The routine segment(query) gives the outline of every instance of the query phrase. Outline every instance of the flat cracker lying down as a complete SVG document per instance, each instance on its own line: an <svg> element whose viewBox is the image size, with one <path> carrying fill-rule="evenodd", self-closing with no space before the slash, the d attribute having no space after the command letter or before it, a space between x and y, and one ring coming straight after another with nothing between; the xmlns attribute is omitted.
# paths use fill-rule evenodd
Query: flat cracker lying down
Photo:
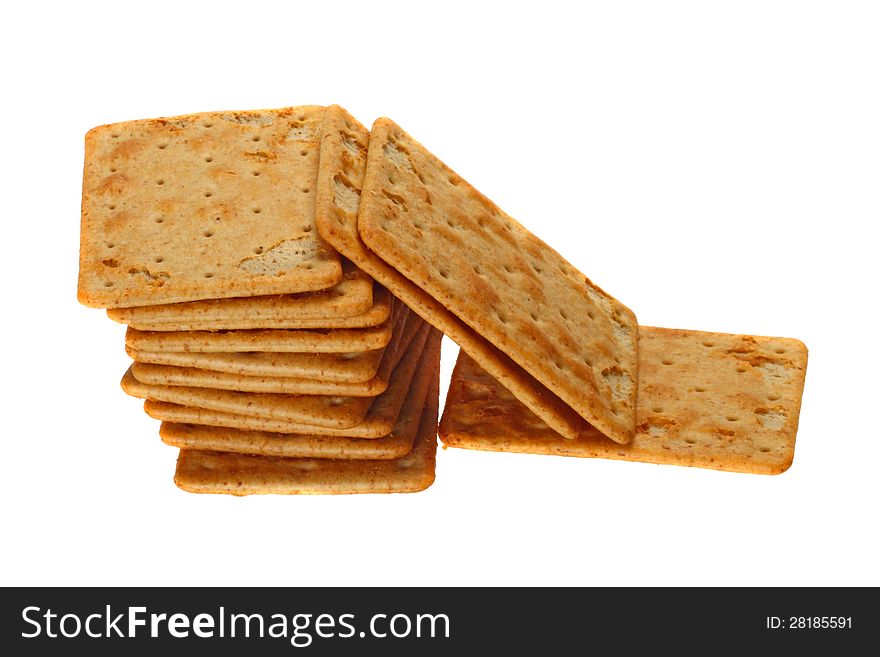
<svg viewBox="0 0 880 657"><path fill-rule="evenodd" d="M128 325L141 331L208 331L266 329L355 329L379 326L389 318L392 308L392 298L385 288L375 287L373 293L373 304L367 312L349 317L321 318L249 317L231 318L223 318L207 321L180 321L156 323L133 319Z"/></svg>
<svg viewBox="0 0 880 657"><path fill-rule="evenodd" d="M366 169L369 132L339 106L331 106L326 112L322 132L321 157L316 204L316 222L321 235L337 249L389 289L422 317L449 336L532 410L568 439L576 437L586 423L566 402L456 315L413 281L365 247L358 230L358 214ZM373 200L364 213L395 214L402 197L391 191L391 198L381 190L381 176L374 183L371 193ZM612 325L618 327L617 333L636 328L627 311L587 284L583 289L592 291L605 319L604 304L611 303ZM396 179L411 178L415 172L406 167L407 159L393 143L387 152L389 175ZM626 385L625 369L634 366L635 354L622 360L623 370L615 364L599 367L598 379ZM474 202L493 212L477 212L472 218L464 217L457 228L477 222L476 230L484 229L490 215L497 210L472 189ZM571 316L564 307L548 313L536 307L526 314L526 321L535 322L546 318L550 323L567 322ZM471 275L471 266L461 274L467 279L472 279L477 287L464 293L473 296L481 314L488 302L485 286ZM526 293L533 288L535 270L528 266L520 273L522 261L515 265L507 263L507 274L522 273L523 280L510 287L521 286L527 280ZM433 197L425 189L419 190L413 180L411 190L422 204ZM431 258L432 266L448 267L447 258ZM380 159L374 157L374 180L384 166ZM443 165L428 155L432 169L447 171ZM573 347L571 337L565 333L560 344L564 347ZM500 214L499 226L513 226L512 220ZM589 363L601 365L604 360L594 360L585 355ZM391 171L398 163L404 168L397 174ZM456 175L449 173L456 184L464 183ZM429 277L442 277L442 272L430 272ZM493 244L486 253L494 256L496 250ZM449 232L450 227L443 224L438 230ZM626 429L616 437L624 441ZM442 179L440 189L447 185L447 179ZM539 294L535 300L539 302L546 297ZM383 145L377 150L385 153ZM502 242L508 241L502 233ZM634 415L626 423L634 421Z"/></svg>
<svg viewBox="0 0 880 657"><path fill-rule="evenodd" d="M134 350L126 346L126 351L145 374L149 368L158 375L158 367L147 368L142 365L167 366L179 371L185 369L195 372L203 371L218 372L249 377L291 378L332 382L365 382L374 378L385 353L384 349L341 354L335 353L298 353L252 352L202 353ZM398 336L410 312L398 303L392 314L392 320L395 324L394 331ZM135 377L146 383L166 383L158 380L148 380L139 374L137 366L134 370ZM201 385L192 381L178 385ZM282 390L260 390L268 392L282 392ZM226 388L236 390L250 390L243 388Z"/></svg>
<svg viewBox="0 0 880 657"><path fill-rule="evenodd" d="M634 440L626 446L613 443L596 430L587 430L576 440L563 440L462 352L456 364L440 426L441 437L446 446L482 450L617 459L662 464L671 464L750 473L777 474L786 470L792 463L807 362L807 349L799 340L641 327L638 423Z"/></svg>
<svg viewBox="0 0 880 657"><path fill-rule="evenodd" d="M175 483L183 490L196 493L224 493L236 495L263 494L330 494L419 492L429 487L434 482L436 457L437 397L432 396L424 408L412 449L408 455L390 460L301 459L264 456L249 456L230 453L181 449L175 475Z"/></svg>
<svg viewBox="0 0 880 657"><path fill-rule="evenodd" d="M314 226L314 190L318 173L320 130L324 108L311 106L270 110L206 113L97 126L86 135L82 201L81 242L78 299L87 306L107 308L149 305L209 299L288 293L325 289L338 283L343 272L338 254L321 239Z"/></svg>
<svg viewBox="0 0 880 657"><path fill-rule="evenodd" d="M143 383L137 380L129 367L121 382L121 386L126 393L135 397L189 405L196 405L202 408L234 413L260 418L281 420L289 422L339 429L347 429L362 422L371 404L371 398L257 393L240 393L232 391L180 386L169 386Z"/></svg>
<svg viewBox="0 0 880 657"><path fill-rule="evenodd" d="M375 397L387 389L392 373L417 332L426 323L414 314L406 311L402 314L403 324L396 332L392 341L384 351L374 377L366 381L356 382L342 382L323 379L307 379L273 376L257 376L218 372L193 368L134 363L131 369L133 376L139 381L146 384L207 388L245 392L305 395L324 395L366 397Z"/></svg>
<svg viewBox="0 0 880 657"><path fill-rule="evenodd" d="M200 425L163 422L160 429L160 436L165 443L183 449L207 450L279 457L351 459L395 459L403 457L411 451L422 411L427 406L436 408L439 389L439 342L434 341L431 347L424 351L399 417L391 433L379 439L367 439L249 431Z"/></svg>
<svg viewBox="0 0 880 657"><path fill-rule="evenodd" d="M107 314L110 319L122 323L169 323L213 321L228 319L271 319L275 318L294 319L310 318L315 319L350 317L363 314L373 306L373 280L365 273L348 262L343 261L343 276L339 283L325 290L292 294L214 299L170 304L108 309Z"/></svg>
<svg viewBox="0 0 880 657"><path fill-rule="evenodd" d="M345 429L322 427L284 420L262 418L171 403L149 400L144 403L144 411L153 418L169 422L196 424L287 434L292 433L322 436L338 436L373 439L382 438L391 432L399 415L423 348L432 348L433 343L438 343L443 335L426 324L413 341L403 359L394 372L388 389L374 399L364 420L355 426Z"/></svg>
<svg viewBox="0 0 880 657"><path fill-rule="evenodd" d="M140 331L131 327L127 329L125 339L127 347L136 351L210 353L240 352L315 353L343 353L384 348L392 338L391 317L379 326L361 329L287 330L262 329L229 331Z"/></svg>

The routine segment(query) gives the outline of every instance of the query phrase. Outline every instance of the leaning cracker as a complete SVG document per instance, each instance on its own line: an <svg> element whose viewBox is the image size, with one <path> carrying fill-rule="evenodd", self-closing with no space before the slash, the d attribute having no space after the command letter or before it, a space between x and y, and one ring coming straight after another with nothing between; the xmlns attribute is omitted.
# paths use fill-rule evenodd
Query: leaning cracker
<svg viewBox="0 0 880 657"><path fill-rule="evenodd" d="M157 323L134 320L128 325L142 331L210 331L256 329L343 329L366 328L378 326L387 320L390 315L392 307L392 299L387 290L381 287L375 287L373 294L373 304L369 310L363 314L350 317L324 318L287 318L281 317L243 318L225 318L208 321L163 322Z"/></svg>
<svg viewBox="0 0 880 657"><path fill-rule="evenodd" d="M297 459L181 449L175 474L175 483L183 490L198 493L224 493L236 495L261 494L321 494L418 492L429 487L434 482L436 457L437 397L432 395L423 411L412 449L408 455L389 460Z"/></svg>
<svg viewBox="0 0 880 657"><path fill-rule="evenodd" d="M272 419L259 418L149 400L144 403L144 411L152 417L163 421L205 425L280 433L294 433L323 436L342 436L374 439L386 436L392 429L399 415L423 347L430 349L441 341L442 334L426 326L428 331L426 347L423 335L415 337L406 355L395 371L388 389L374 400L364 421L354 427L346 429L335 429Z"/></svg>
<svg viewBox="0 0 880 657"><path fill-rule="evenodd" d="M423 290L366 248L358 234L357 215L367 157L368 131L341 108L332 105L326 112L322 130L321 157L316 204L316 220L319 232L328 242L385 286L423 318L441 330L472 356L519 399L557 431L568 438L575 438L585 424L584 420L562 400Z"/></svg>
<svg viewBox="0 0 880 657"><path fill-rule="evenodd" d="M319 319L357 316L367 312L373 304L373 281L366 273L347 262L343 262L343 276L339 283L326 290L293 294L217 299L158 305L107 309L107 316L115 321L128 324L141 322L156 323L171 322L169 323L212 321L244 318L253 320L279 318L298 319L304 318Z"/></svg>
<svg viewBox="0 0 880 657"><path fill-rule="evenodd" d="M78 299L87 306L110 308L320 290L337 284L343 272L338 254L318 236L314 223L314 190L318 173L320 129L324 107L309 106L245 112L214 112L104 125L88 131L85 144Z"/></svg>
<svg viewBox="0 0 880 657"><path fill-rule="evenodd" d="M631 443L622 446L614 443L592 428L575 440L564 440L521 404L465 354L461 353L452 376L439 434L447 446L483 450L616 459L775 475L786 470L792 462L807 361L807 348L798 340L640 327L640 372L637 431Z"/></svg>
<svg viewBox="0 0 880 657"><path fill-rule="evenodd" d="M158 352L186 352L201 353L246 352L313 353L340 353L378 349L387 346L392 336L390 318L381 325L366 329L280 330L265 329L230 331L140 331L131 327L127 329L125 339L127 347L136 350Z"/></svg>
<svg viewBox="0 0 880 657"><path fill-rule="evenodd" d="M305 395L324 395L366 397L375 397L387 389L390 377L395 367L424 322L414 314L409 313L410 321L395 334L395 339L385 350L376 374L372 379L362 382L340 382L321 380L266 376L251 376L210 371L192 368L146 364L137 362L133 363L131 370L134 377L139 381L146 384L208 388L245 392Z"/></svg>
<svg viewBox="0 0 880 657"><path fill-rule="evenodd" d="M384 349L344 354L326 353L231 352L227 353L151 352L133 350L126 346L126 351L136 364L148 364L256 377L291 378L331 382L360 383L374 379L384 354ZM395 330L399 332L410 312L396 311ZM134 373L139 380L149 382L139 376L136 367ZM142 371L150 368L140 367Z"/></svg>
<svg viewBox="0 0 880 657"><path fill-rule="evenodd" d="M208 450L279 457L353 459L393 459L403 457L411 451L423 409L437 405L439 382L439 343L434 348L424 351L400 415L391 433L381 438L369 440L355 438L301 435L241 430L200 425L163 422L160 428L160 436L166 444L183 449Z"/></svg>
<svg viewBox="0 0 880 657"><path fill-rule="evenodd" d="M633 312L600 289L561 256L494 205L389 119L378 119L372 128L358 222L361 237L370 249L448 309L560 397L594 427L617 442L627 443L634 433L638 367L638 326Z"/></svg>

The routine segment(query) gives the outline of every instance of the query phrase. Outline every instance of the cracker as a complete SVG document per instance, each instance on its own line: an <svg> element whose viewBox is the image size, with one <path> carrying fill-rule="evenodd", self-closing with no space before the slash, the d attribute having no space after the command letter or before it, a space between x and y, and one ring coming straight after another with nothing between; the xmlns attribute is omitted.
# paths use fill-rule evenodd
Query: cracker
<svg viewBox="0 0 880 657"><path fill-rule="evenodd" d="M576 440L564 440L521 404L465 354L461 353L453 374L440 427L440 435L447 446L483 450L616 459L775 475L786 470L792 462L807 361L807 348L798 340L640 327L640 372L637 431L631 443L624 445L614 444L596 430L587 430Z"/></svg>
<svg viewBox="0 0 880 657"><path fill-rule="evenodd" d="M434 348L424 351L400 415L391 433L381 438L369 440L355 438L283 434L259 431L249 431L200 425L163 422L160 428L160 436L166 444L184 449L208 450L281 457L350 459L393 459L403 457L411 451L424 407L436 408L438 401L439 375L439 350Z"/></svg>
<svg viewBox="0 0 880 657"><path fill-rule="evenodd" d="M316 427L348 428L363 421L372 400L359 397L252 393L192 387L149 384L138 381L129 367L120 383L126 393L135 397L186 405L261 418L281 420L312 425Z"/></svg>
<svg viewBox="0 0 880 657"><path fill-rule="evenodd" d="M224 493L236 495L261 494L322 494L418 492L429 487L434 482L436 457L437 399L431 395L423 411L412 450L407 455L389 460L302 459L265 456L253 456L211 451L181 450L175 474L175 483L183 490L199 493Z"/></svg>
<svg viewBox="0 0 880 657"><path fill-rule="evenodd" d="M134 320L128 325L142 331L210 331L256 329L343 329L366 328L378 326L387 320L390 315L392 307L392 299L387 290L381 287L374 287L373 304L367 312L357 316L332 318L281 318L275 317L253 318L226 318L208 321L193 321L156 323Z"/></svg>
<svg viewBox="0 0 880 657"><path fill-rule="evenodd" d="M87 133L85 143L78 298L84 305L107 308L137 306L328 289L339 282L342 272L339 256L318 234L314 225L314 191L317 178L322 107L309 106L260 111L203 113L98 126Z"/></svg>
<svg viewBox="0 0 880 657"><path fill-rule="evenodd" d="M294 294L217 299L158 305L109 309L106 314L115 321L126 324L143 322L159 324L165 322L176 323L185 322L218 321L226 319L250 319L254 320L279 318L294 319L308 318L319 319L357 316L368 311L373 304L373 281L366 273L347 262L343 262L343 277L339 283L326 290Z"/></svg>
<svg viewBox="0 0 880 657"><path fill-rule="evenodd" d="M131 327L127 329L125 338L126 346L137 351L210 353L237 352L320 353L341 353L386 348L392 336L390 318L379 326L363 329L285 330L266 329L227 331L140 331Z"/></svg>
<svg viewBox="0 0 880 657"><path fill-rule="evenodd" d="M164 421L283 433L300 433L325 436L342 436L373 439L385 436L392 430L402 406L420 354L425 344L423 334L415 337L405 356L394 372L388 390L375 398L364 421L353 427L345 429L336 429L273 419L261 418L170 403L148 400L144 404L144 411L153 418ZM428 348L439 342L442 334L426 326Z"/></svg>
<svg viewBox="0 0 880 657"><path fill-rule="evenodd" d="M147 384L208 388L246 392L309 395L322 395L374 397L386 391L391 374L420 327L424 322L414 314L408 313L410 321L395 334L395 339L384 352L381 362L375 376L370 380L362 382L347 382L267 376L252 376L209 371L200 369L147 364L135 362L132 366L132 373L137 380Z"/></svg>
<svg viewBox="0 0 880 657"><path fill-rule="evenodd" d="M385 286L423 318L448 335L525 404L561 434L569 438L576 438L586 422L557 396L424 291L366 248L358 234L357 213L366 164L369 132L342 109L332 105L326 112L322 130L321 157L316 204L316 221L320 234L334 247Z"/></svg>
<svg viewBox="0 0 880 657"><path fill-rule="evenodd" d="M535 377L602 433L620 443L627 443L634 433L638 367L638 327L634 313L600 289L560 255L493 204L388 119L378 119L372 129L358 219L360 235L367 246Z"/></svg>
<svg viewBox="0 0 880 657"><path fill-rule="evenodd" d="M136 350L126 347L126 351L136 364L148 364L249 376L302 379L331 382L366 382L375 377L385 349L340 354L335 353L230 352L226 353L154 352ZM409 313L408 309L405 314L396 310L395 331L400 331ZM149 382L139 376L135 367L134 376L142 381ZM149 369L141 367L142 372Z"/></svg>
<svg viewBox="0 0 880 657"><path fill-rule="evenodd" d="M385 350L375 350L348 354L320 353L312 354L302 353L248 352L218 353L156 352L135 351L127 347L126 352L136 363L194 369L245 376L308 379L331 382L364 382L374 378Z"/></svg>

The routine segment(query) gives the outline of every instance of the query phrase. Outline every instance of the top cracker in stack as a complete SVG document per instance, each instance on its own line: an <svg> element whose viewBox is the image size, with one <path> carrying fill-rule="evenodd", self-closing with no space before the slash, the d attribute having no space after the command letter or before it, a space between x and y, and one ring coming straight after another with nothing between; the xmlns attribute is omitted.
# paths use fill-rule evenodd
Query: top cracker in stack
<svg viewBox="0 0 880 657"><path fill-rule="evenodd" d="M577 438L590 424L616 442L627 443L634 433L638 366L638 326L633 312L600 289L551 248L522 227L387 118L374 123L372 134L339 108L330 107L324 123L321 154L333 150L344 153L338 171L323 170L318 182L317 219L320 235L428 321L440 328L547 424L567 438Z"/></svg>
<svg viewBox="0 0 880 657"><path fill-rule="evenodd" d="M320 290L339 284L343 273L339 255L319 236L314 223L315 187L318 173L320 129L325 109L310 106L264 111L206 113L99 126L87 134L83 190L78 298L86 306L114 308Z"/></svg>

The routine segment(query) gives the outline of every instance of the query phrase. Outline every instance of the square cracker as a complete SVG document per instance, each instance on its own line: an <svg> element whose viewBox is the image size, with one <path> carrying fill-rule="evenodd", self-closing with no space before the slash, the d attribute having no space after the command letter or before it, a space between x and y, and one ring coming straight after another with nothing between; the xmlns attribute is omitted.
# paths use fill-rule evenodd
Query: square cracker
<svg viewBox="0 0 880 657"><path fill-rule="evenodd" d="M424 334L416 336L392 376L388 389L374 399L365 419L354 427L344 429L323 427L271 418L264 418L158 401L148 399L144 404L144 411L152 417L163 421L224 427L286 434L293 433L323 436L340 436L375 439L381 438L391 432L403 405L423 347L430 349L441 340L442 334L426 325L421 330L427 332L427 339L423 340Z"/></svg>
<svg viewBox="0 0 880 657"><path fill-rule="evenodd" d="M320 238L314 226L314 192L318 168L320 129L324 107L305 106L274 110L205 113L104 125L88 131L85 142L78 300L88 306L110 308L320 290L337 284L343 272L338 254Z"/></svg>
<svg viewBox="0 0 880 657"><path fill-rule="evenodd" d="M562 439L520 403L464 353L460 355L453 374L440 427L440 436L447 446L482 450L617 459L662 464L672 464L750 473L777 474L786 470L792 462L807 361L807 348L798 340L640 327L640 371L637 430L631 444L617 445L592 428L575 440Z"/></svg>
<svg viewBox="0 0 880 657"><path fill-rule="evenodd" d="M373 305L363 314L347 317L313 318L291 317L279 317L270 315L259 317L220 317L210 320L200 320L149 322L133 318L128 325L142 331L213 331L263 329L346 329L375 327L386 321L390 315L393 305L391 296L385 288L376 286L373 293Z"/></svg>
<svg viewBox="0 0 880 657"><path fill-rule="evenodd" d="M127 347L137 351L209 353L238 352L323 353L340 353L380 349L387 346L392 336L390 318L378 326L362 329L287 330L259 329L231 331L142 331L129 327L126 332L125 341Z"/></svg>
<svg viewBox="0 0 880 657"><path fill-rule="evenodd" d="M366 313L373 304L373 281L366 273L347 262L343 262L343 277L334 287L319 291L278 295L217 299L158 305L108 309L107 315L115 321L128 324L142 322L159 324L165 322L178 323L188 321L214 321L226 319L329 318L350 317Z"/></svg>
<svg viewBox="0 0 880 657"><path fill-rule="evenodd" d="M193 368L147 364L136 362L132 365L132 374L139 381L146 384L208 388L245 392L305 395L325 395L363 397L375 397L387 389L391 375L404 353L424 322L413 313L407 313L406 322L395 334L395 338L385 350L374 377L363 382L342 382L317 379L292 378L277 376L256 376L226 373Z"/></svg>
<svg viewBox="0 0 880 657"><path fill-rule="evenodd" d="M174 480L177 486L189 492L202 493L224 493L236 495L261 494L323 494L419 492L429 487L434 481L436 458L437 409L438 399L432 395L424 407L412 449L407 455L394 459L384 460L302 459L265 456L251 456L229 453L181 449Z"/></svg>
<svg viewBox="0 0 880 657"><path fill-rule="evenodd" d="M293 378L329 382L362 383L375 378L384 355L385 349L340 354L336 353L231 352L227 353L156 352L139 351L126 347L126 351L136 363L132 370L136 378L145 383L162 381L149 381L138 375L140 371L158 373L157 367L145 367L146 364L217 373L223 373L247 377L269 377L275 379ZM399 304L395 310L395 333L398 337L411 313ZM246 388L226 388L247 391L254 391Z"/></svg>
<svg viewBox="0 0 880 657"><path fill-rule="evenodd" d="M439 342L424 351L399 417L391 433L379 439L365 439L249 431L200 425L163 422L160 428L160 436L165 443L183 449L195 449L272 456L305 458L364 459L397 459L411 452L423 409L437 406L439 387Z"/></svg>
<svg viewBox="0 0 880 657"><path fill-rule="evenodd" d="M379 119L373 124L358 215L359 232L366 245L560 397L594 427L617 442L627 443L634 433L638 367L638 324L632 311L596 286L559 254L516 222L388 119Z"/></svg>
<svg viewBox="0 0 880 657"><path fill-rule="evenodd" d="M568 438L576 438L586 423L580 416L556 395L427 293L365 247L358 232L357 216L366 165L369 132L342 108L332 106L326 111L322 131L321 156L316 203L316 221L320 234L334 247L384 285L422 317L448 335L529 408L557 431Z"/></svg>

